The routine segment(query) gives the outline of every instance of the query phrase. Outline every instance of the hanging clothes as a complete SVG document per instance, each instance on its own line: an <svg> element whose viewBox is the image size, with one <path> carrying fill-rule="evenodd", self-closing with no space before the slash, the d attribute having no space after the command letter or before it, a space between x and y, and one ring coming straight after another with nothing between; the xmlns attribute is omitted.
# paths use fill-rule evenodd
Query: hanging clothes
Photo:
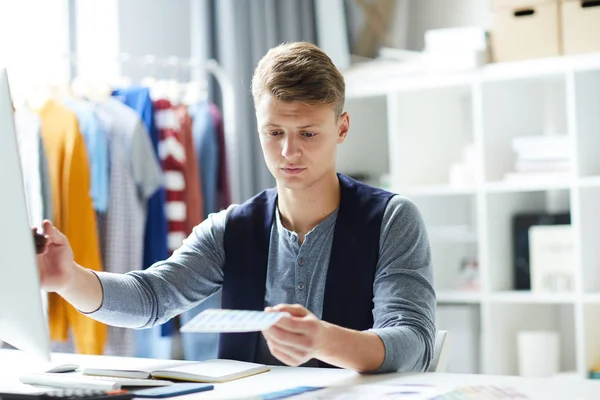
<svg viewBox="0 0 600 400"><path fill-rule="evenodd" d="M217 187L217 206L218 210L226 209L231 203L231 196L228 172L226 150L226 145L224 129L222 116L220 111L216 105L212 104L210 106L210 110L217 133L219 152L219 165Z"/></svg>
<svg viewBox="0 0 600 400"><path fill-rule="evenodd" d="M168 233L167 240L169 255L181 246L186 236L186 224L187 212L185 200L186 183L185 178L185 149L181 139L180 131L181 127L174 109L168 100L161 99L154 102L156 124L159 134L159 157L162 163L165 176L166 198L166 213L168 224Z"/></svg>
<svg viewBox="0 0 600 400"><path fill-rule="evenodd" d="M147 210L147 218L144 236L143 268L148 268L156 262L166 259L169 254L167 244L167 237L168 227L165 213L166 203L166 193L163 184L148 201ZM112 96L134 110L142 120L148 132L152 142L156 158L159 159L158 152L159 137L154 118L154 108L148 88L139 86L115 89ZM167 331L163 337L163 330L161 326L134 331L134 357L169 359L172 355L172 338L169 336L172 330L172 323L168 322L166 326Z"/></svg>
<svg viewBox="0 0 600 400"><path fill-rule="evenodd" d="M179 120L180 126L180 140L183 145L185 150L184 177L186 184L184 195L186 206L186 237L191 234L195 226L199 225L203 219L204 209L201 172L199 164L194 147L194 142L192 132L192 120L185 105L176 105L174 109Z"/></svg>
<svg viewBox="0 0 600 400"><path fill-rule="evenodd" d="M144 249L143 268L147 268L156 262L166 259L169 255L167 245L167 221L165 213L166 199L165 189L162 185L150 199L147 206L148 210L147 219L144 236ZM154 111L149 89L145 87L137 86L117 89L113 92L113 96L134 110L142 120L146 129L150 136L153 146L156 158L158 159L158 149L159 137L154 120Z"/></svg>
<svg viewBox="0 0 600 400"><path fill-rule="evenodd" d="M109 272L122 273L143 269L143 236L146 219L146 204L148 200L163 183L162 171L155 155L149 135L135 111L113 98L109 98L96 105L95 110L106 131L109 145L110 165L109 206L105 218L101 218L101 229L105 252L105 270ZM134 354L133 331L125 328L110 327L105 355L131 356Z"/></svg>
<svg viewBox="0 0 600 400"><path fill-rule="evenodd" d="M64 105L76 114L78 121L80 130L84 138L87 150L90 165L91 179L91 196L93 201L94 209L99 212L106 212L108 207L109 189L109 165L108 144L106 133L95 112L92 105L83 101L72 100L64 102Z"/></svg>
<svg viewBox="0 0 600 400"><path fill-rule="evenodd" d="M202 185L202 193L204 201L204 219L211 213L217 212L217 188L219 151L217 134L208 102L203 101L188 107L189 113L192 117L193 146L197 156L198 168L200 172ZM213 333L181 333L183 355L186 360L201 361L218 358L218 352L219 334ZM201 312L208 309L221 307L221 291L219 291L198 305L180 315L180 321L183 326Z"/></svg>
<svg viewBox="0 0 600 400"><path fill-rule="evenodd" d="M54 214L53 219L54 223L69 239L75 261L79 264L96 271L103 270L100 255L97 224L90 194L90 175L86 147L78 126L76 116L70 111L53 100L49 100L38 112L41 123L41 134L47 156L52 188ZM49 320L51 339L66 342L70 328L73 334L77 352L85 354L102 354L106 336L106 326L82 314L55 293L49 293Z"/></svg>
<svg viewBox="0 0 600 400"><path fill-rule="evenodd" d="M192 117L193 123L192 130L193 134L194 146L199 164L199 168L201 172L202 191L204 202L204 213L203 217L205 218L211 213L218 212L217 201L217 184L219 169L219 147L217 134L210 109L208 101L202 101L189 106L189 112Z"/></svg>

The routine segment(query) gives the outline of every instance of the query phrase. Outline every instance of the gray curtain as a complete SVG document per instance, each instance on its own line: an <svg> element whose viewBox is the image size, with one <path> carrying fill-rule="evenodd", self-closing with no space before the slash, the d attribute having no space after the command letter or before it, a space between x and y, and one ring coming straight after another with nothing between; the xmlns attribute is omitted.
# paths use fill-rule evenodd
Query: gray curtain
<svg viewBox="0 0 600 400"><path fill-rule="evenodd" d="M260 191L274 185L274 180L265 165L260 146L250 88L253 71L260 58L272 47L284 42L305 41L316 43L316 32L313 0L206 0L204 4L206 15L207 32L206 39L208 43L205 50L208 56L214 58L225 68L235 87L236 97L237 128L236 137L239 148L240 199L232 199L236 201L244 201ZM219 102L218 88L214 87L214 101Z"/></svg>

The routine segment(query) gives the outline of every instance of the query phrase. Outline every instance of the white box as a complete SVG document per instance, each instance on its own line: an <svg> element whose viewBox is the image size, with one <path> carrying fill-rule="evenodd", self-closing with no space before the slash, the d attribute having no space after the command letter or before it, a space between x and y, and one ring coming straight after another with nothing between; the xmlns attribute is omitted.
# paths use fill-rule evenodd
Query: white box
<svg viewBox="0 0 600 400"><path fill-rule="evenodd" d="M557 56L561 54L561 43L559 9L558 3L550 3L526 8L508 8L494 11L491 35L492 51L492 57L495 62L500 62Z"/></svg>
<svg viewBox="0 0 600 400"><path fill-rule="evenodd" d="M600 2L594 1L568 0L561 3L562 34L563 50L564 54L571 54L591 52L600 52Z"/></svg>

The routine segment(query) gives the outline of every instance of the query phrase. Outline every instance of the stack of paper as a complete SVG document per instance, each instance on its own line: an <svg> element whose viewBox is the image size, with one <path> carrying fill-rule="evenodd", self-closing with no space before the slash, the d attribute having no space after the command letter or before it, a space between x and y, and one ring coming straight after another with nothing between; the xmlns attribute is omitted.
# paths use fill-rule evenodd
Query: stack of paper
<svg viewBox="0 0 600 400"><path fill-rule="evenodd" d="M546 136L538 135L536 136L529 136L517 137L512 140L512 147L517 156L514 171L506 174L505 179L513 182L532 183L541 183L545 180L568 179L571 168L571 141L569 137L565 135Z"/></svg>

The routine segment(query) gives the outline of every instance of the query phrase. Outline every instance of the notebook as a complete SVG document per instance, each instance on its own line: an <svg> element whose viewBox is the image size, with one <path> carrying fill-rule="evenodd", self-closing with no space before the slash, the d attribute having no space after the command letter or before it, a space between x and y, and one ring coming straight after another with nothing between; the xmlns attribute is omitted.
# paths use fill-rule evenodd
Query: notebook
<svg viewBox="0 0 600 400"><path fill-rule="evenodd" d="M31 385L68 389L114 390L133 387L145 387L168 386L174 384L170 381L166 380L159 380L139 379L120 377L110 377L88 376L77 373L36 373L19 376L20 382Z"/></svg>
<svg viewBox="0 0 600 400"><path fill-rule="evenodd" d="M150 370L134 369L85 368L82 373L87 375L145 379L163 379L207 383L219 383L251 376L271 370L266 365L232 360L218 359L197 362L189 362L179 365L171 366L164 368L155 368Z"/></svg>

